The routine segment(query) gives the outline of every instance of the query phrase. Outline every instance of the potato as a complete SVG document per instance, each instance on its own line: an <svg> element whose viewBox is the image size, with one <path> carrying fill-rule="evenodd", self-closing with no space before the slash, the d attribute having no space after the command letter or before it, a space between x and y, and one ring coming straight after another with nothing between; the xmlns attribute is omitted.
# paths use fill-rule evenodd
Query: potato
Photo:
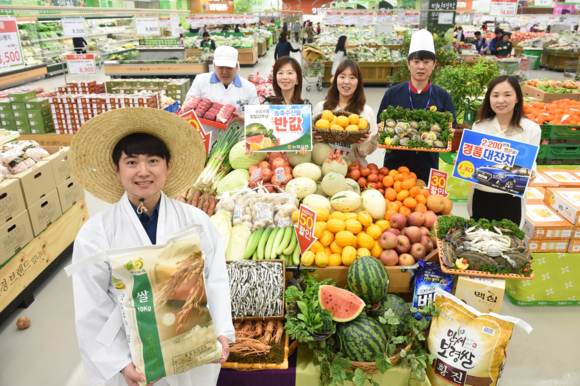
<svg viewBox="0 0 580 386"><path fill-rule="evenodd" d="M19 317L16 323L17 327L21 330L26 329L30 326L30 318L26 316L22 316L20 317Z"/></svg>

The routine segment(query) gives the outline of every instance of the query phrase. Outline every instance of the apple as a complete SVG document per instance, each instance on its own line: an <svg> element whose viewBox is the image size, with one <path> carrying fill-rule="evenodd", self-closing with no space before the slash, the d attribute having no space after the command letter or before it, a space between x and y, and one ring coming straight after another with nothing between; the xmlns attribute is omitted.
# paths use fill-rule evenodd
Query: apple
<svg viewBox="0 0 580 386"><path fill-rule="evenodd" d="M387 232L395 234L397 236L399 236L401 233L399 229L391 228L389 228L385 231Z"/></svg>
<svg viewBox="0 0 580 386"><path fill-rule="evenodd" d="M429 236L422 236L420 243L425 247L426 251L426 253L429 253L433 251L434 247L434 246Z"/></svg>
<svg viewBox="0 0 580 386"><path fill-rule="evenodd" d="M424 214L425 220L423 226L427 227L428 228L432 228L437 220L437 215L432 211L428 211Z"/></svg>
<svg viewBox="0 0 580 386"><path fill-rule="evenodd" d="M407 227L405 227L401 229L400 232L401 235L405 235L405 233L407 229Z"/></svg>
<svg viewBox="0 0 580 386"><path fill-rule="evenodd" d="M428 236L430 232L430 230L424 226L422 226L420 227L422 235L424 236Z"/></svg>
<svg viewBox="0 0 580 386"><path fill-rule="evenodd" d="M415 261L412 255L406 253L399 255L399 265L402 266L410 266L415 264Z"/></svg>
<svg viewBox="0 0 580 386"><path fill-rule="evenodd" d="M434 247L434 249L437 244L437 237L435 236L430 236L430 239L433 244Z"/></svg>
<svg viewBox="0 0 580 386"><path fill-rule="evenodd" d="M420 259L424 259L426 254L426 248L420 243L415 243L411 246L410 253L414 259L418 260Z"/></svg>
<svg viewBox="0 0 580 386"><path fill-rule="evenodd" d="M384 250L380 255L380 261L386 266L394 266L398 264L399 262L399 257L396 251L392 250Z"/></svg>
<svg viewBox="0 0 580 386"><path fill-rule="evenodd" d="M420 228L415 226L411 226L406 228L404 236L408 237L408 238L411 243L416 243L420 242L422 235Z"/></svg>
<svg viewBox="0 0 580 386"><path fill-rule="evenodd" d="M419 227L423 225L425 220L423 213L419 212L412 212L407 218L407 222L410 226L414 226Z"/></svg>
<svg viewBox="0 0 580 386"><path fill-rule="evenodd" d="M406 216L400 213L397 213L392 215L390 219L391 227L397 229L401 229L405 227L406 225L407 220Z"/></svg>
<svg viewBox="0 0 580 386"><path fill-rule="evenodd" d="M382 248L386 250L393 249L397 246L398 242L398 236L391 232L386 232L382 233L379 239L379 243Z"/></svg>
<svg viewBox="0 0 580 386"><path fill-rule="evenodd" d="M405 253L409 251L411 246L411 244L409 240L406 236L402 235L398 235L398 243L395 249L398 253Z"/></svg>

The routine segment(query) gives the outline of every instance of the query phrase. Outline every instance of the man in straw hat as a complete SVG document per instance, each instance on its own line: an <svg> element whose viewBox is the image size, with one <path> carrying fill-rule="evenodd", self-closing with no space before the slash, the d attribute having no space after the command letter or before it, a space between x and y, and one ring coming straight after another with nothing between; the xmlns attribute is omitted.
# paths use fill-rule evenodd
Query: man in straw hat
<svg viewBox="0 0 580 386"><path fill-rule="evenodd" d="M443 112L452 112L455 121L455 110L449 93L440 87L431 83L429 78L437 65L433 37L429 31L421 29L412 36L407 65L411 74L411 81L392 86L386 91L378 111L377 120L380 129L382 123L380 117L381 112L390 106L399 107L406 109L419 109ZM439 154L435 152L419 152L399 150L393 150L385 154L384 166L390 169L397 169L402 166L407 166L418 178L427 183L431 169L438 169L439 163Z"/></svg>
<svg viewBox="0 0 580 386"><path fill-rule="evenodd" d="M157 385L183 386L216 384L221 365L229 356L229 342L234 342L234 330L231 317L230 294L221 235L205 213L196 208L172 199L194 183L204 167L205 147L199 135L187 121L171 113L151 108L124 108L99 115L83 125L73 139L70 154L74 174L86 190L98 198L114 205L89 219L79 232L74 244L73 263L108 250L163 244L186 226L199 223L204 229L201 239L205 262L204 276L207 299L217 338L223 348L223 357L218 363L206 365L158 380ZM146 378L135 370L125 333L108 262L100 262L82 269L73 275L76 329L81 356L91 386L99 384L136 386Z"/></svg>

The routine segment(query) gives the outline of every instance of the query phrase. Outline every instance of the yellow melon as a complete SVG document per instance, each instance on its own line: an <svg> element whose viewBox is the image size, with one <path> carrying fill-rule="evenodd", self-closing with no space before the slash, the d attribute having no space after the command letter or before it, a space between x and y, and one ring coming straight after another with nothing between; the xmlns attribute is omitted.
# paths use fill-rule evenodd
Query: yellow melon
<svg viewBox="0 0 580 386"><path fill-rule="evenodd" d="M330 128L330 122L327 120L321 119L316 122L316 128L326 129Z"/></svg>
<svg viewBox="0 0 580 386"><path fill-rule="evenodd" d="M326 120L330 122L334 119L334 115L331 111L327 110L326 110L322 112L321 119L322 119Z"/></svg>
<svg viewBox="0 0 580 386"><path fill-rule="evenodd" d="M344 129L347 131L358 131L359 129L357 125L353 124L348 126Z"/></svg>
<svg viewBox="0 0 580 386"><path fill-rule="evenodd" d="M361 130L366 130L368 126L368 122L367 119L361 117L358 123L358 128Z"/></svg>
<svg viewBox="0 0 580 386"><path fill-rule="evenodd" d="M334 124L333 123L330 127L330 129L339 130L344 131L345 129L341 126Z"/></svg>
<svg viewBox="0 0 580 386"><path fill-rule="evenodd" d="M360 119L358 115L356 114L351 114L348 118L350 124L356 125L358 124Z"/></svg>
<svg viewBox="0 0 580 386"><path fill-rule="evenodd" d="M344 128L346 128L349 124L350 123L348 118L344 116L340 116L336 118L336 124L341 126Z"/></svg>

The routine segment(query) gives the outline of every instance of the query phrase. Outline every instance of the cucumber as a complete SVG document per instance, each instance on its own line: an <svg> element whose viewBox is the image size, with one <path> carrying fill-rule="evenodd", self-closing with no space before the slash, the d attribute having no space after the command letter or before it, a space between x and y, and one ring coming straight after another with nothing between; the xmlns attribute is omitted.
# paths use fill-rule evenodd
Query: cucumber
<svg viewBox="0 0 580 386"><path fill-rule="evenodd" d="M285 255L282 255L281 258L285 260L286 267L290 266L291 264L291 258L289 262L289 256Z"/></svg>
<svg viewBox="0 0 580 386"><path fill-rule="evenodd" d="M265 250L264 259L270 259L274 242L279 232L280 228L274 228L270 235L269 236L266 246Z"/></svg>
<svg viewBox="0 0 580 386"><path fill-rule="evenodd" d="M257 247L262 234L264 231L263 229L259 229L258 231L252 233L250 238L248 242L246 250L243 256L244 259L249 259L253 254Z"/></svg>
<svg viewBox="0 0 580 386"><path fill-rule="evenodd" d="M291 241L292 236L291 233L293 227L288 225L285 229L284 236L281 243L277 249L276 252L278 255L283 254L283 253L288 246Z"/></svg>
<svg viewBox="0 0 580 386"><path fill-rule="evenodd" d="M257 247L252 256L252 260L257 260L257 259L258 250Z"/></svg>
<svg viewBox="0 0 580 386"><path fill-rule="evenodd" d="M275 259L277 255L281 253L282 252L278 253L277 251L285 235L286 228L277 228L278 230L270 255L270 259Z"/></svg>
<svg viewBox="0 0 580 386"><path fill-rule="evenodd" d="M292 255L297 243L297 237L293 226L290 226L291 230L291 234L292 238L290 244L283 252L286 255Z"/></svg>
<svg viewBox="0 0 580 386"><path fill-rule="evenodd" d="M294 251L292 256L293 262L295 266L299 266L300 262L300 257L301 255L300 250L300 246L301 245L297 244Z"/></svg>
<svg viewBox="0 0 580 386"><path fill-rule="evenodd" d="M270 235L272 231L272 228L267 228L263 233L260 239L258 247L258 252L257 259L259 260L263 260L264 258L264 252L266 244Z"/></svg>

